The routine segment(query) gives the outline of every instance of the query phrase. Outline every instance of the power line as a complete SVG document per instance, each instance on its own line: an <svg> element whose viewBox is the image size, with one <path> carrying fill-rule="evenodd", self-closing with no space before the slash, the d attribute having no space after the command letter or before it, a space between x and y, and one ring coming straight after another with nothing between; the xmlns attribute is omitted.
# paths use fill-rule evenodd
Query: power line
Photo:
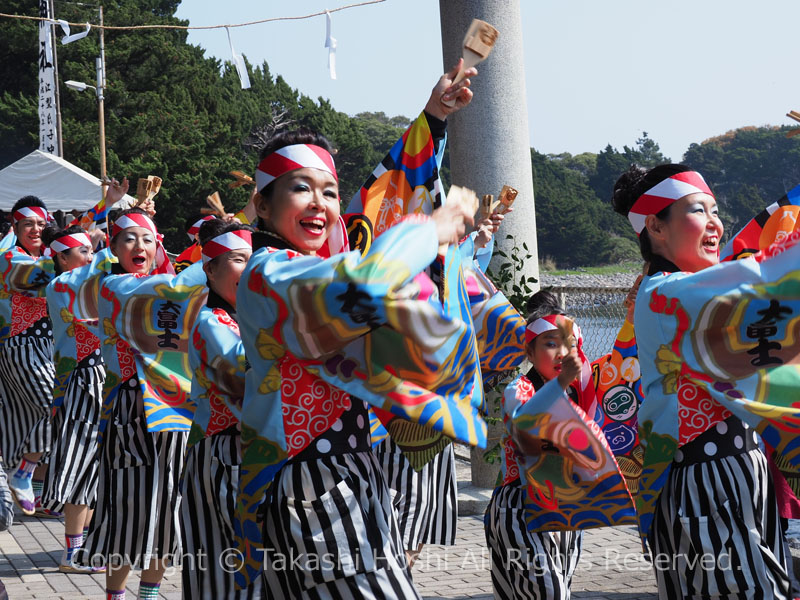
<svg viewBox="0 0 800 600"><path fill-rule="evenodd" d="M205 30L241 27L277 21L300 20L311 18L358 7L385 2L387 0L369 0L367 1L343 6L307 15L283 17L276 17L243 23L206 26L154 25L119 26L89 24L91 28L97 29L121 31L131 30L152 29L195 30ZM0 13L0 17L24 20L41 21L53 21L52 19L22 15ZM87 23L76 23L68 22L69 26L85 27Z"/></svg>

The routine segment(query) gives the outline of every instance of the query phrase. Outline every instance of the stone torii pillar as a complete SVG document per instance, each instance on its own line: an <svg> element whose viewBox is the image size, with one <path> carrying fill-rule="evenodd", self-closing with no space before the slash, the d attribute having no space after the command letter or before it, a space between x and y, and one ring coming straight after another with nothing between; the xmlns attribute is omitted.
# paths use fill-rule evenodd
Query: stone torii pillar
<svg viewBox="0 0 800 600"><path fill-rule="evenodd" d="M507 184L518 190L513 212L504 222L495 239L496 246L508 254L516 243L520 249L525 241L532 256L523 266L525 275L539 278L530 145L526 95L520 7L519 0L439 0L444 69L452 67L462 55L462 42L472 20L476 18L486 21L499 31L499 37L489 57L477 67L479 74L472 82L474 97L470 105L449 118L450 165L453 184L473 189L479 195L492 194L497 198L503 185ZM478 488L494 488L499 464L490 465L483 459L483 452L472 450L472 485ZM502 431L502 425L489 427L489 447L493 446ZM500 266L496 257L492 264L495 270ZM467 508L460 497L460 508ZM505 239L510 234L514 239Z"/></svg>

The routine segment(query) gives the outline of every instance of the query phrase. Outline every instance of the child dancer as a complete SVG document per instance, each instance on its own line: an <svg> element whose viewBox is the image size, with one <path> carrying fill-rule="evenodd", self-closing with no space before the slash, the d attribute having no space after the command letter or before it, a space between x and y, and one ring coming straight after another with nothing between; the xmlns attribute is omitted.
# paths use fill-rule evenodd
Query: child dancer
<svg viewBox="0 0 800 600"><path fill-rule="evenodd" d="M544 532L528 532L523 508L527 484L525 480L525 456L541 454L541 441L518 430L513 424L514 415L535 395L539 397L564 394L581 371L581 362L574 342L564 339L560 325L568 322L555 297L550 292L540 291L531 298L528 305L530 313L526 330L526 352L532 367L526 375L520 375L508 385L503 395L502 414L506 429L503 440L502 484L494 492L485 515L487 544L492 556L492 578L495 596L499 599L566 600L570 597L571 580L580 556L582 535L580 531Z"/></svg>

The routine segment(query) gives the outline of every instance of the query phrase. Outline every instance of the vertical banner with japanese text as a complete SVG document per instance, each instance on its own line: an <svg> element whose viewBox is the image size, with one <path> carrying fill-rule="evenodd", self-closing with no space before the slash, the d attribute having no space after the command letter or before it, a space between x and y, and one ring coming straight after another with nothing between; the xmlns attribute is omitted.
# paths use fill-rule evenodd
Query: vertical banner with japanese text
<svg viewBox="0 0 800 600"><path fill-rule="evenodd" d="M39 105L38 109L40 129L40 151L55 154L59 154L56 131L57 123L57 116L55 92L55 73L53 55L52 27L50 21L42 20L39 24L39 48L38 52L39 82ZM39 16L45 19L51 19L49 4L48 0L39 0Z"/></svg>

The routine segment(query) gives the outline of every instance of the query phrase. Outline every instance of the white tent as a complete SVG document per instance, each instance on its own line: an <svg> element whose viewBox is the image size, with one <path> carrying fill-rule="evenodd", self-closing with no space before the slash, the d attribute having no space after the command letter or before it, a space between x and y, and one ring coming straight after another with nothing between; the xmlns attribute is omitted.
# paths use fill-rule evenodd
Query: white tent
<svg viewBox="0 0 800 600"><path fill-rule="evenodd" d="M37 196L44 201L50 212L90 209L101 200L100 180L58 156L35 150L33 152L0 171L0 209L9 211L18 199L27 195Z"/></svg>

